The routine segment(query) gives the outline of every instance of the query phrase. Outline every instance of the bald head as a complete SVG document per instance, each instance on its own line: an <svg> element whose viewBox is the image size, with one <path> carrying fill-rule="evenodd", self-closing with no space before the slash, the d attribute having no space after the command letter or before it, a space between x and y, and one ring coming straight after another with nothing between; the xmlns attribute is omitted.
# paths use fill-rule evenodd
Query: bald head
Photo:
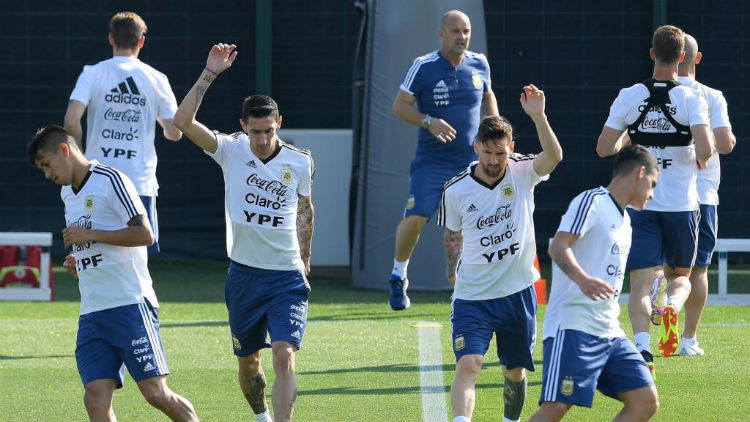
<svg viewBox="0 0 750 422"><path fill-rule="evenodd" d="M470 27L470 20L468 16L464 13L458 10L451 10L446 12L442 15L441 22L441 28L445 28L449 24L455 22L460 22L465 24Z"/></svg>
<svg viewBox="0 0 750 422"><path fill-rule="evenodd" d="M700 62L701 54L698 49L698 44L694 37L686 33L685 32L684 37L685 42L684 47L685 56L683 62L679 63L678 72L680 76L689 76L695 74L695 66Z"/></svg>

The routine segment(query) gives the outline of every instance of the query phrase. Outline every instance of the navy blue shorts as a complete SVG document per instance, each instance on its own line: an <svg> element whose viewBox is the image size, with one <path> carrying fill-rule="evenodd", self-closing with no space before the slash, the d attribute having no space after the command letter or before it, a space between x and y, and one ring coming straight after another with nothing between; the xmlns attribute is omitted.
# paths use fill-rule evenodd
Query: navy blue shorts
<svg viewBox="0 0 750 422"><path fill-rule="evenodd" d="M539 402L559 402L591 408L596 388L607 396L618 399L617 394L655 385L646 363L631 341L624 337L607 338L594 336L580 330L558 330L556 336L545 339L543 343L543 361L542 390Z"/></svg>
<svg viewBox="0 0 750 422"><path fill-rule="evenodd" d="M443 187L446 182L467 168L468 164L460 165L449 165L445 163L437 163L429 161L413 160L410 166L409 195L404 212L404 218L412 215L416 215L425 217L429 219L433 215L437 209L441 200Z"/></svg>
<svg viewBox="0 0 750 422"><path fill-rule="evenodd" d="M699 234L697 253L695 265L701 267L710 265L713 252L715 247L717 236L718 225L717 206L700 204Z"/></svg>
<svg viewBox="0 0 750 422"><path fill-rule="evenodd" d="M463 355L485 355L494 332L496 336L497 351L500 362L507 370L522 367L534 372L533 352L536 340L536 321L537 299L535 289L531 286L521 291L505 297L487 300L470 300L454 299L452 306L451 320L453 327L453 349L457 362Z"/></svg>
<svg viewBox="0 0 750 422"><path fill-rule="evenodd" d="M631 208L626 208L631 218L632 232L632 241L627 263L627 270L635 270L659 266L665 263L673 268L677 267L688 268L692 267L695 261L698 238L698 228L699 210L692 211L666 212L645 210L637 211Z"/></svg>
<svg viewBox="0 0 750 422"><path fill-rule="evenodd" d="M150 246L147 249L149 255L160 254L159 237L159 231L158 218L156 208L156 197L140 195L140 198L147 212L147 214L152 230L154 237L154 243Z"/></svg>
<svg viewBox="0 0 750 422"><path fill-rule="evenodd" d="M261 349L272 346L266 339L269 333L271 342L285 341L300 349L307 321L307 314L309 286L303 274L298 270L284 271L260 269L243 265L232 261L229 268L225 286L225 297L235 356L249 356Z"/></svg>
<svg viewBox="0 0 750 422"><path fill-rule="evenodd" d="M158 309L152 307L146 299L143 303L122 306L80 315L75 354L78 369L83 385L99 379L116 379L118 389L124 385L124 367L126 367L136 383L152 377L169 374L169 370L159 330Z"/></svg>

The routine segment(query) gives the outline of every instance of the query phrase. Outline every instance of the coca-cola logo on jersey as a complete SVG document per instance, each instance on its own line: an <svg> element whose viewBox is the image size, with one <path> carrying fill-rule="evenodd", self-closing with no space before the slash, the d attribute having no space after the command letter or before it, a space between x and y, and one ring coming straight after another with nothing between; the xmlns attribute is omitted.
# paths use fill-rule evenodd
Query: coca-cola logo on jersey
<svg viewBox="0 0 750 422"><path fill-rule="evenodd" d="M497 208L494 214L484 217L480 217L477 221L476 227L481 230L486 228L491 227L505 220L510 218L512 215L512 210L510 204L506 204L501 206Z"/></svg>
<svg viewBox="0 0 750 422"><path fill-rule="evenodd" d="M141 115L141 111L136 109L119 110L115 110L112 108L108 108L104 114L104 119L125 122L130 122L135 123L140 122Z"/></svg>
<svg viewBox="0 0 750 422"><path fill-rule="evenodd" d="M287 188L284 184L279 181L275 180L270 180L264 179L258 176L257 173L252 173L247 179L246 183L250 186L255 186L264 191L277 196L280 199L286 196L287 192Z"/></svg>

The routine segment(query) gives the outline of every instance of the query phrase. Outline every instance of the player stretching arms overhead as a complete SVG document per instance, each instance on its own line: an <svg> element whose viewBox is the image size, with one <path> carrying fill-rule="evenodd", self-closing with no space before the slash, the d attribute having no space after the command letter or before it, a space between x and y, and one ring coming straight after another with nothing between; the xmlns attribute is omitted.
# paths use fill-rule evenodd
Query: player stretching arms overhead
<svg viewBox="0 0 750 422"><path fill-rule="evenodd" d="M282 120L276 102L269 97L260 95L249 96L243 101L240 123L242 131L229 135L211 131L194 118L207 89L218 75L231 66L237 55L234 45L219 44L212 46L203 72L177 110L174 121L187 137L222 167L225 184L225 210L227 218L227 247L230 263L226 284L226 301L234 351L238 361L240 386L258 421L270 421L265 396L266 379L261 367L261 349L271 346L275 379L272 395L275 422L291 421L296 392L295 355L301 344L306 325L309 285L306 278L310 263L310 248L313 229L313 208L311 200L311 189L314 166L309 151L296 148L281 141L277 136ZM266 342L266 333L270 333L271 345Z"/></svg>
<svg viewBox="0 0 750 422"><path fill-rule="evenodd" d="M31 163L43 171L48 179L62 186L61 196L65 206L66 227L63 231L65 246L74 249L66 261L66 268L79 278L81 305L75 355L79 373L85 389L84 404L91 421L116 421L112 403L114 390L123 387L125 366L147 401L175 421L198 421L195 410L189 401L171 391L165 381L169 371L159 331L158 304L147 266L147 246L152 244L154 240L144 207L133 184L128 177L119 171L86 158L73 137L60 126L48 125L36 133L28 147L28 157Z"/></svg>

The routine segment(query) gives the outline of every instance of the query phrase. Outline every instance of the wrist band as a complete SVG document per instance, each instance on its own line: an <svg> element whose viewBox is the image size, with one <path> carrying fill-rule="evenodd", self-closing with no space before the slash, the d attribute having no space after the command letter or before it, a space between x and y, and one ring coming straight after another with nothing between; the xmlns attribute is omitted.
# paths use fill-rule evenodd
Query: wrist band
<svg viewBox="0 0 750 422"><path fill-rule="evenodd" d="M213 71L207 67L205 67L204 70L205 70L214 75L214 76L218 76L218 73L217 73Z"/></svg>

